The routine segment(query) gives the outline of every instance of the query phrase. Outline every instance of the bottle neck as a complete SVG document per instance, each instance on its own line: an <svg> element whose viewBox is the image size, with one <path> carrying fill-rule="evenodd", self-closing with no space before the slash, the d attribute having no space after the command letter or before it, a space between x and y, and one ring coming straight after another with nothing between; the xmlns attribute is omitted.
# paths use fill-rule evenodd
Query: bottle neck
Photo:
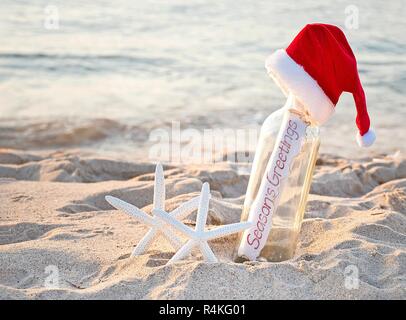
<svg viewBox="0 0 406 320"><path fill-rule="evenodd" d="M284 107L290 109L303 110L304 108L303 106L297 98L291 93L289 93Z"/></svg>
<svg viewBox="0 0 406 320"><path fill-rule="evenodd" d="M295 114L299 116L302 120L310 126L318 126L316 122L310 115L303 104L291 93L289 93L287 100L284 106L284 108L290 112Z"/></svg>

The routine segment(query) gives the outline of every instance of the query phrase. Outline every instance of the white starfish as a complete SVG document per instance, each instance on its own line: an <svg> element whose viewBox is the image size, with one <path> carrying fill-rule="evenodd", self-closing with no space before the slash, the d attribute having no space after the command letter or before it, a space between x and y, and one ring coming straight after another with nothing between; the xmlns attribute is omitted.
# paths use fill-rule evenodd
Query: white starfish
<svg viewBox="0 0 406 320"><path fill-rule="evenodd" d="M140 255L144 253L159 233L165 236L169 241L174 249L177 250L182 245L182 241L180 239L164 222L153 215L149 215L133 205L117 198L110 196L106 196L105 199L114 207L134 217L141 222L151 227L151 228L140 241L134 249L132 253L132 256ZM162 166L159 162L156 167L155 174L153 204L153 210L158 210L166 216L169 216L174 219L182 219L197 209L199 202L199 196L193 198L183 204L168 214L165 210L165 188L164 175Z"/></svg>
<svg viewBox="0 0 406 320"><path fill-rule="evenodd" d="M209 206L210 194L209 184L207 182L203 184L200 199L196 220L196 225L194 230L177 220L172 216L168 215L162 210L158 208L153 210L154 214L171 225L176 229L185 235L190 238L167 263L170 264L183 258L192 251L193 247L199 247L205 260L212 263L218 261L207 241L213 239L223 237L227 235L241 231L248 228L252 225L251 222L243 222L226 225L206 231L204 229L206 223Z"/></svg>

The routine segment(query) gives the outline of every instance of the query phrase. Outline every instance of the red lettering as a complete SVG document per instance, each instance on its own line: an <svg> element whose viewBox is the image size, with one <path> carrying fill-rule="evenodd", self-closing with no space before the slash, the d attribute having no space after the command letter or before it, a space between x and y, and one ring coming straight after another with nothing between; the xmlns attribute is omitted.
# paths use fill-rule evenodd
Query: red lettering
<svg viewBox="0 0 406 320"><path fill-rule="evenodd" d="M264 230L264 224L260 221L258 221L257 224L257 230L254 231L254 235L256 231L257 231L261 232L261 236L258 236L256 233L257 238L261 239L262 237L262 233Z"/></svg>
<svg viewBox="0 0 406 320"><path fill-rule="evenodd" d="M257 229L255 231L254 229L254 234L257 239L261 239L262 237L262 232Z"/></svg>
<svg viewBox="0 0 406 320"><path fill-rule="evenodd" d="M276 162L276 166L277 165L279 169L283 170L285 165L283 164L285 163L280 160L277 160Z"/></svg>
<svg viewBox="0 0 406 320"><path fill-rule="evenodd" d="M281 151L279 154L279 159L284 162L286 162L287 158L287 155L282 153Z"/></svg>
<svg viewBox="0 0 406 320"><path fill-rule="evenodd" d="M258 248L260 244L259 240L256 238L255 238L250 241L250 238L251 234L248 234L247 237L247 243L252 246L254 245L254 249L258 249ZM255 243L256 245L253 244Z"/></svg>
<svg viewBox="0 0 406 320"><path fill-rule="evenodd" d="M297 128L297 123L295 121L289 120L289 127L293 128L295 131Z"/></svg>

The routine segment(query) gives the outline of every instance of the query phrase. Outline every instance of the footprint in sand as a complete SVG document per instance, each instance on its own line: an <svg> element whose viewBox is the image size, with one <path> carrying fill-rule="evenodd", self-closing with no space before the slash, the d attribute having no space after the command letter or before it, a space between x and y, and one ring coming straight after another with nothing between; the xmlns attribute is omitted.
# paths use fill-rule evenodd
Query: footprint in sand
<svg viewBox="0 0 406 320"><path fill-rule="evenodd" d="M10 244L15 243L34 240L38 239L51 230L65 226L63 225L46 225L31 223L18 223L20 224L6 225L0 225L0 245Z"/></svg>
<svg viewBox="0 0 406 320"><path fill-rule="evenodd" d="M33 197L28 195L22 194L14 196L10 199L14 202L22 202L29 201L33 199Z"/></svg>
<svg viewBox="0 0 406 320"><path fill-rule="evenodd" d="M160 266L165 265L168 261L173 255L175 253L169 252L158 252L160 253L151 254L147 263L146 262L146 266L151 267L156 267Z"/></svg>

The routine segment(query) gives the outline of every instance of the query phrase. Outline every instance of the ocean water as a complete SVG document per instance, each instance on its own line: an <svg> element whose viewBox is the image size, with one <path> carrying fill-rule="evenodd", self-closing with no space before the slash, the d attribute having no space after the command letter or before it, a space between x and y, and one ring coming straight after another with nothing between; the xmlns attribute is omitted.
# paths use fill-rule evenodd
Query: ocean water
<svg viewBox="0 0 406 320"><path fill-rule="evenodd" d="M276 49L286 47L297 33L306 23L321 22L339 25L344 30L358 60L359 71L366 93L372 124L377 132L378 138L374 147L367 150L359 150L355 141L355 107L351 94L344 94L336 108L336 114L321 130L322 152L358 157L375 153L406 151L406 100L406 9L403 1L230 1L193 1L181 0L161 1L101 0L84 2L76 0L65 1L51 0L1 0L0 8L0 146L24 149L86 149L132 157L145 157L151 145L150 135L153 130L160 128L170 128L173 121L179 121L182 129L194 128L201 132L209 128L257 129L267 115L283 105L285 99L282 93L266 74L264 67L264 59ZM349 28L346 22L354 11L358 12L358 27L354 24ZM51 22L56 13L60 25Z"/></svg>

